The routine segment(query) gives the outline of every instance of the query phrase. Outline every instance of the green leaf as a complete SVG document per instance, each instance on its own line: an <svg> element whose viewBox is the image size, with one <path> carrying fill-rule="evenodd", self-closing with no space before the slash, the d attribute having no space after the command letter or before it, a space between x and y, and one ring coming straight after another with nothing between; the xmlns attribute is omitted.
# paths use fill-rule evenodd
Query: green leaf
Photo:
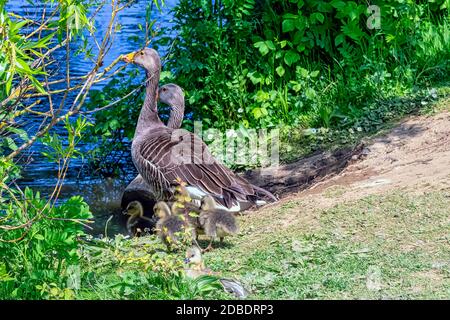
<svg viewBox="0 0 450 320"><path fill-rule="evenodd" d="M301 77L306 78L309 76L309 73L307 69L303 68L301 68L301 67L296 70L300 73Z"/></svg>
<svg viewBox="0 0 450 320"><path fill-rule="evenodd" d="M8 127L7 130L8 131L18 135L22 140L27 141L29 139L28 135L26 131L22 129L14 127Z"/></svg>
<svg viewBox="0 0 450 320"><path fill-rule="evenodd" d="M253 116L256 118L254 119L258 119L263 116L263 112L262 112L261 108L255 108L252 110Z"/></svg>
<svg viewBox="0 0 450 320"><path fill-rule="evenodd" d="M316 95L316 94L315 90L311 88L307 88L305 91L305 94L308 99L313 99Z"/></svg>
<svg viewBox="0 0 450 320"><path fill-rule="evenodd" d="M287 47L285 46L289 44L292 48L292 43L288 42L290 41L284 40L280 42L280 47L282 48Z"/></svg>
<svg viewBox="0 0 450 320"><path fill-rule="evenodd" d="M264 41L259 41L261 42L256 42L254 45L255 47L259 49L260 53L264 56L269 52L269 49L267 45Z"/></svg>
<svg viewBox="0 0 450 320"><path fill-rule="evenodd" d="M285 19L287 20L283 20L282 25L282 31L285 32L289 32L294 30L295 28L295 20L291 19Z"/></svg>
<svg viewBox="0 0 450 320"><path fill-rule="evenodd" d="M35 234L34 237L35 238L38 240L45 240L44 236L40 234Z"/></svg>
<svg viewBox="0 0 450 320"><path fill-rule="evenodd" d="M40 82L34 77L33 76L29 76L29 78L36 90L40 93L45 94L46 92L44 88Z"/></svg>
<svg viewBox="0 0 450 320"><path fill-rule="evenodd" d="M289 66L290 66L300 60L300 55L296 52L292 50L290 50L285 54L284 59L285 63Z"/></svg>
<svg viewBox="0 0 450 320"><path fill-rule="evenodd" d="M275 50L276 48L272 41L271 40L267 40L266 42L265 40L265 43L270 50Z"/></svg>
<svg viewBox="0 0 450 320"><path fill-rule="evenodd" d="M335 8L339 10L342 10L346 5L345 1L339 0L332 0L330 4Z"/></svg>
<svg viewBox="0 0 450 320"><path fill-rule="evenodd" d="M319 12L317 12L312 14L311 13L310 19L312 23L313 21L313 23L317 21L321 22L322 23L323 23L325 18L323 14Z"/></svg>
<svg viewBox="0 0 450 320"><path fill-rule="evenodd" d="M277 74L281 77L283 77L283 76L285 73L285 68L284 70L283 65L282 67L281 65L277 67L276 70Z"/></svg>
<svg viewBox="0 0 450 320"><path fill-rule="evenodd" d="M17 150L18 147L17 146L13 139L10 137L6 137L4 141L5 141L7 147L14 151Z"/></svg>
<svg viewBox="0 0 450 320"><path fill-rule="evenodd" d="M319 71L314 71L313 72L312 71L310 75L312 78L316 78L319 74Z"/></svg>
<svg viewBox="0 0 450 320"><path fill-rule="evenodd" d="M345 36L344 34L339 34L335 39L335 45L338 46L344 42Z"/></svg>

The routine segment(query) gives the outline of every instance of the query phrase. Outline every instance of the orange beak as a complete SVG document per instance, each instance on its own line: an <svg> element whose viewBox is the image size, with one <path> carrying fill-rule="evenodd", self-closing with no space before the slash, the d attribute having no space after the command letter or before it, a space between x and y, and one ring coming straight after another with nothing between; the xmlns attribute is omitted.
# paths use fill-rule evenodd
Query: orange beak
<svg viewBox="0 0 450 320"><path fill-rule="evenodd" d="M130 52L132 53L127 54L123 56L122 55L122 60L127 63L131 63L135 60L134 59L136 53L134 52Z"/></svg>

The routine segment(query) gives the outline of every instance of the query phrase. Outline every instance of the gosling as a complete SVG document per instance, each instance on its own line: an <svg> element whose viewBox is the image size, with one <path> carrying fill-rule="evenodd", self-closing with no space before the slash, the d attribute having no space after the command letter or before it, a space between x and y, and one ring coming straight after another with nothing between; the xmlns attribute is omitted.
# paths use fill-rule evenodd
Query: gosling
<svg viewBox="0 0 450 320"><path fill-rule="evenodd" d="M208 195L202 199L201 212L199 218L199 222L201 226L204 230L205 235L210 238L210 242L208 246L205 251L212 250L212 243L215 238L219 237L221 244L225 236L234 235L238 233L238 227L234 214L225 210L217 209L213 197Z"/></svg>
<svg viewBox="0 0 450 320"><path fill-rule="evenodd" d="M193 246L187 249L186 254L184 261L186 265L184 271L187 277L193 279L206 275L219 277L218 279L225 291L232 294L237 298L242 299L247 298L249 292L245 289L243 285L237 281L233 279L229 279L221 278L217 272L213 272L210 268L206 268L202 258L201 251L198 246Z"/></svg>
<svg viewBox="0 0 450 320"><path fill-rule="evenodd" d="M166 246L169 247L178 243L179 239L178 234L186 228L187 224L180 216L172 214L168 204L162 201L155 204L154 209L155 216L159 218L158 223L157 221L155 231Z"/></svg>
<svg viewBox="0 0 450 320"><path fill-rule="evenodd" d="M127 219L126 226L128 233L132 236L139 236L143 234L147 229L150 230L152 226L154 226L155 223L151 218L144 216L144 210L143 206L141 202L134 200L136 201L131 201L123 212L124 215L129 215L129 218ZM144 230L139 226L145 226Z"/></svg>

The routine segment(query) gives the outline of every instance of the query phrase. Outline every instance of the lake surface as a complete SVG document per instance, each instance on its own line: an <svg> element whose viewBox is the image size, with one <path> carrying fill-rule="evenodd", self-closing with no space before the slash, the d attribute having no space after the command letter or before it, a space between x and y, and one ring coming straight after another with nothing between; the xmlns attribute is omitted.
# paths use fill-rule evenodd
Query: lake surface
<svg viewBox="0 0 450 320"><path fill-rule="evenodd" d="M98 235L104 232L105 223L110 216L120 214L120 201L123 190L137 173L131 163L125 167L125 173L121 177L112 179L108 178L93 177L88 174L83 174L83 169L87 164L80 159L73 159L58 201L63 201L72 195L81 195L89 205L95 217L95 223L91 233ZM48 195L52 191L57 179L58 168L56 164L48 162L46 158L42 156L43 147L40 143L36 143L21 155L21 161L26 164L22 173L23 178L18 183L23 187L28 186L44 195ZM113 45L104 61L104 66L108 65L121 54L136 50L141 43L137 44L135 40L136 36L140 39L144 39L144 31L140 30L138 24L145 25L145 10L147 1L139 0L123 11L119 13L117 20L121 25L121 31L117 34ZM39 2L32 5L23 0L10 0L7 6L8 10L24 16L38 17L43 5ZM172 14L170 10L176 5L177 0L165 0L165 5L160 12L155 6L152 12L152 18L156 20L156 27L166 27L171 25ZM74 55L70 58L70 73L73 78L85 74L92 69L93 63L82 56ZM104 33L108 24L111 10L110 6L106 6L96 15L95 24L99 40ZM30 135L37 131L42 119L28 115L25 119L21 119L22 124L27 130ZM65 51L54 52L56 57L59 62L53 79L63 76L63 72L58 73L57 69L65 70ZM108 228L112 232L124 231L116 219L112 219ZM93 145L85 144L79 146L83 152L96 147ZM93 89L101 90L108 82L103 82L93 86ZM64 136L65 130L60 125L53 129ZM66 104L69 107L73 101L73 95L67 99ZM79 48L76 43L70 48L74 53ZM159 49L161 55L165 54L164 48ZM43 106L44 110L49 106ZM57 100L53 103L58 104Z"/></svg>

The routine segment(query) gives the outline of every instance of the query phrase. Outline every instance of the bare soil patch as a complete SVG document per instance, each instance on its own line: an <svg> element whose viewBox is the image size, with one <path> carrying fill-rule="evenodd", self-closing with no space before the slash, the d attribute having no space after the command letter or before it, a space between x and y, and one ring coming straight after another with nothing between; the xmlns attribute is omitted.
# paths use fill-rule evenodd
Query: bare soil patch
<svg viewBox="0 0 450 320"><path fill-rule="evenodd" d="M437 188L450 190L450 112L444 112L430 116L415 116L405 120L386 134L375 138L365 146L361 144L354 148L347 148L333 152L320 153L287 165L281 166L278 170L261 175L258 171L249 172L244 176L254 183L262 186L277 194L286 201L299 198L309 199L324 208L342 201L358 199L368 195L383 192L390 190L407 189L422 192Z"/></svg>

